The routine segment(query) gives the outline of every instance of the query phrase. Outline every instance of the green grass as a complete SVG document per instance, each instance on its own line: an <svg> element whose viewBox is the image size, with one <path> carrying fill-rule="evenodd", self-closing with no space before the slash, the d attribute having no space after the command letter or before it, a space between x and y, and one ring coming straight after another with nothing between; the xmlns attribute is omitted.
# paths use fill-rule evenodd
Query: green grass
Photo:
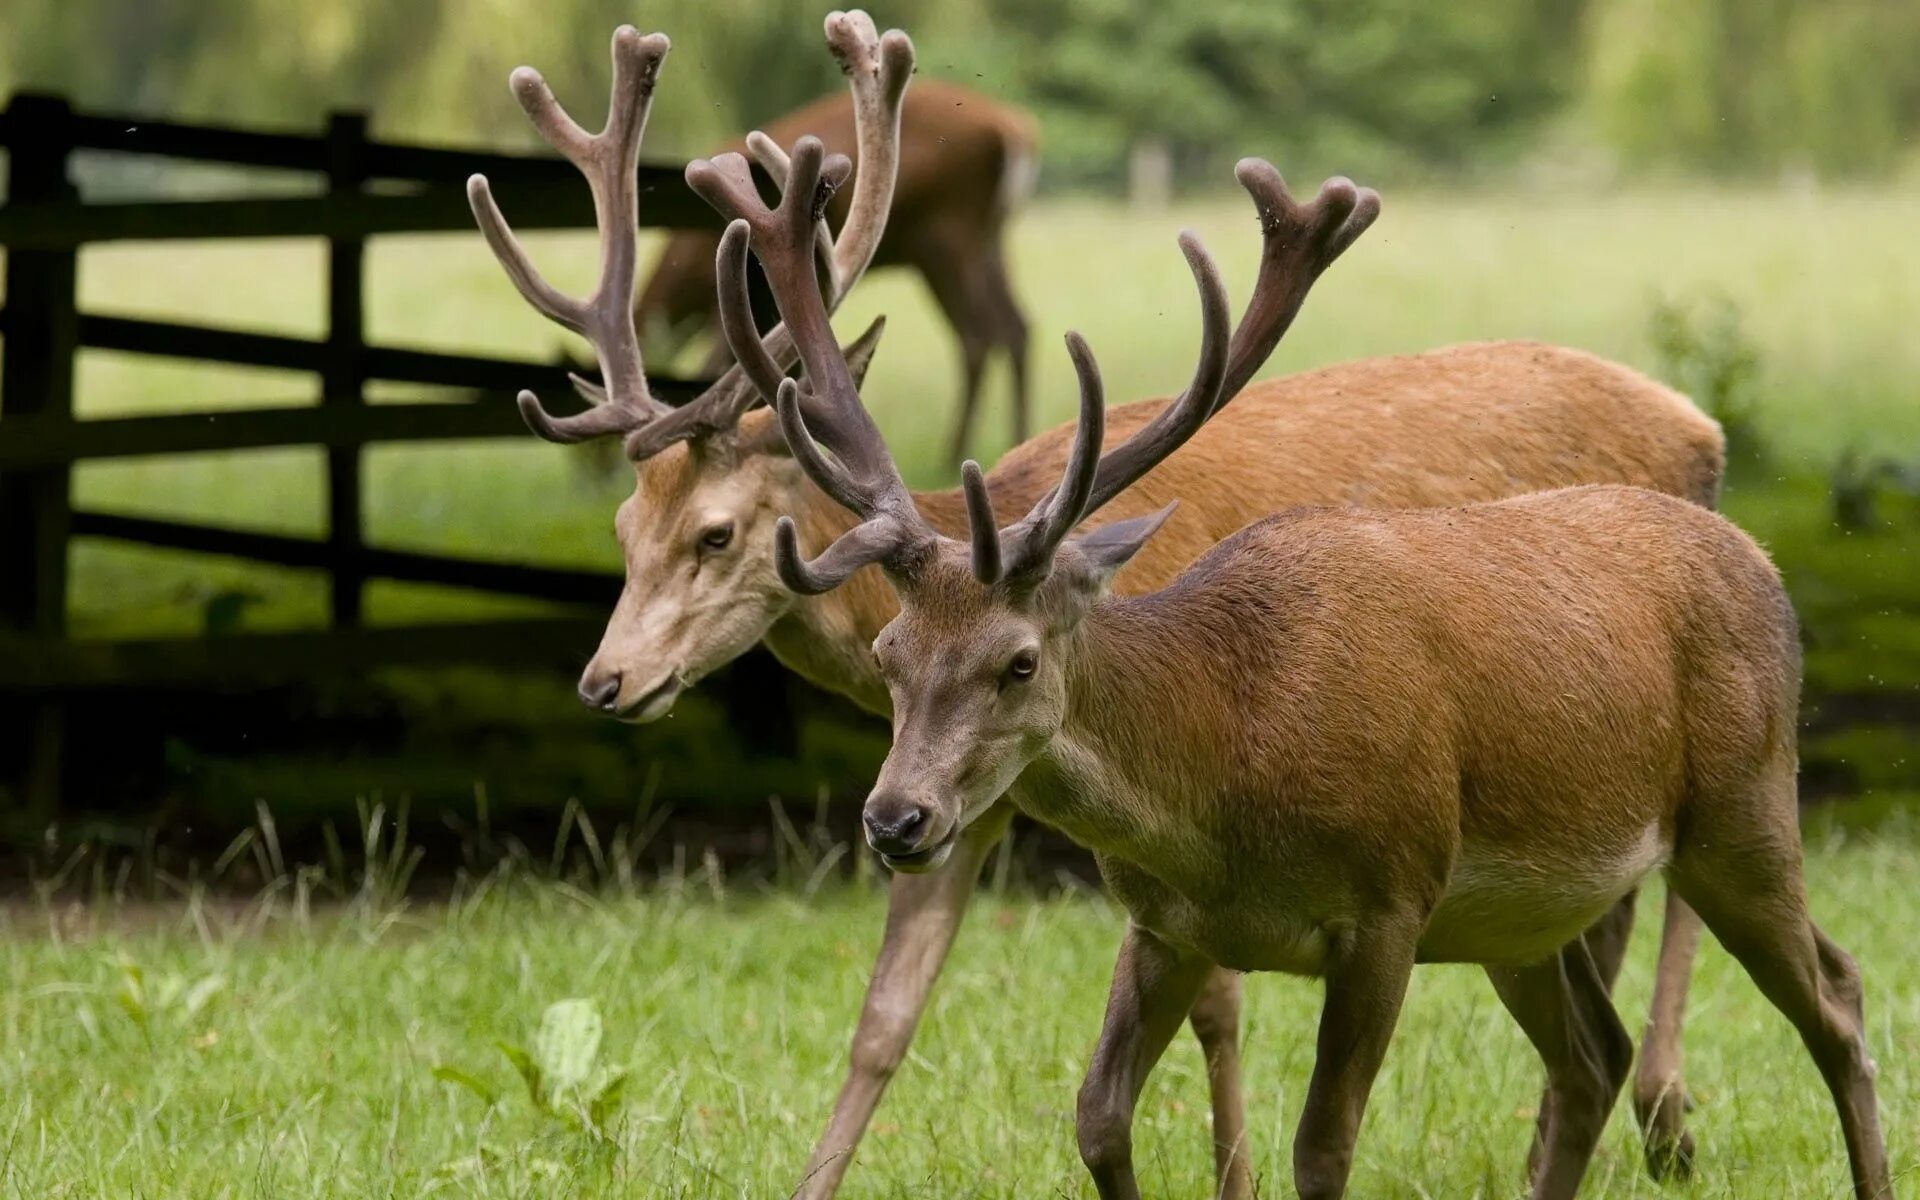
<svg viewBox="0 0 1920 1200"><path fill-rule="evenodd" d="M880 927L881 893L871 885L835 884L809 902L795 890L725 893L699 874L677 886L593 895L555 884L509 883L442 906L291 917L285 890L244 907L11 907L0 914L0 1193L25 1197L784 1196L829 1110ZM1121 916L1108 902L1080 892L1047 901L1001 894L982 901L848 1182L847 1197L1091 1197L1074 1148L1072 1099L1098 1024ZM1355 1196L1514 1197L1540 1076L1536 1060L1475 969L1421 969L1361 1134ZM1618 1106L1582 1193L1589 1197L1836 1197L1845 1191L1844 1157L1831 1104L1795 1037L1724 953L1709 945L1693 987L1687 1053L1702 1160L1693 1184L1662 1189L1644 1179L1628 1105ZM1808 880L1816 918L1863 962L1885 1128L1897 1171L1911 1172L1920 1117L1920 980L1911 951L1920 851L1909 823L1883 835L1815 835ZM1290 1195L1289 1144L1311 1062L1319 985L1280 977L1253 978L1245 1031L1254 1161L1266 1195ZM495 1042L528 1045L547 1004L569 996L594 999L606 1018L602 1060L633 1071L604 1141L536 1113ZM1135 1145L1148 1195L1200 1196L1210 1177L1203 1070L1191 1038L1179 1038L1140 1103ZM1647 897L1619 1001L1630 1029L1644 1019L1658 896ZM433 1075L441 1065L462 1069L502 1095L495 1107ZM174 980L182 995L204 980L200 1005L154 1000ZM130 964L145 979L141 1004L122 1003Z"/></svg>
<svg viewBox="0 0 1920 1200"><path fill-rule="evenodd" d="M1389 192L1381 222L1325 279L1268 370L1278 373L1369 354L1420 350L1456 340L1524 336L1566 342L1652 369L1646 324L1653 296L1733 298L1763 353L1763 423L1787 472L1821 472L1844 445L1900 449L1920 441L1912 381L1920 376L1920 271L1900 252L1920 216L1920 197L1885 189L1799 195L1698 188L1596 194ZM1194 226L1222 261L1235 296L1245 296L1258 244L1245 202L1235 197L1145 215L1080 201L1045 204L1017 224L1013 260L1020 292L1035 322L1039 410L1046 422L1070 417L1074 391L1058 335L1075 326L1091 338L1117 400L1167 392L1183 382L1195 346L1195 305L1173 234ZM580 469L584 458L528 439L520 443L376 449L369 457L369 534L384 544L616 566L609 519L622 484ZM87 308L311 334L321 330L324 266L317 244L241 244L99 248L83 256L81 295ZM369 326L376 339L503 354L554 355L564 336L521 304L476 236L379 241L371 252ZM264 599L247 613L254 628L318 624L324 611L323 583L313 574L264 570L118 546L84 544L76 552L75 627L84 632L192 632L210 594L243 587ZM83 465L76 494L85 505L308 534L322 528L319 454L291 451ZM840 325L850 332L881 311L892 321L867 394L907 471L919 484L949 483L938 463L955 389L954 350L916 277L895 271L876 276L851 299ZM296 375L187 366L99 353L82 359L79 404L84 416L308 402L316 385ZM402 585L376 585L370 607L376 621L470 612L512 604ZM584 287L593 267L590 238L539 234L527 240L560 283ZM1004 396L996 377L980 448L989 459L1005 446Z"/></svg>

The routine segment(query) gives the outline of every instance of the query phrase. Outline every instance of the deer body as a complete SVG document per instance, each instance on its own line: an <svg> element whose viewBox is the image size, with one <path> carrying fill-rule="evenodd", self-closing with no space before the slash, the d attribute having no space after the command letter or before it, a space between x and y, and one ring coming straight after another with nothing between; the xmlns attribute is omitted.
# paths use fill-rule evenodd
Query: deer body
<svg viewBox="0 0 1920 1200"><path fill-rule="evenodd" d="M1104 879L1133 918L1079 1106L1080 1148L1103 1199L1136 1200L1130 1127L1135 1099L1183 1014L1219 967L1325 977L1320 1049L1294 1149L1295 1185L1307 1200L1344 1196L1361 1119L1416 962L1477 962L1543 1057L1549 1081L1530 1195L1539 1200L1575 1195L1633 1055L1583 933L1660 868L1795 1026L1834 1096L1859 1200L1892 1196L1855 964L1811 923L1805 905L1795 781L1799 650L1794 612L1765 553L1724 519L1694 504L1643 489L1594 485L1460 507L1419 510L1297 509L1256 522L1205 555L1166 589L1140 597L1105 597L1105 580L1156 519L1124 521L1058 546L1045 573L982 579L963 542L941 539L888 567L904 608L875 643L894 703L894 744L867 804L870 835L891 857L916 864L991 808L998 793L1097 852Z"/></svg>
<svg viewBox="0 0 1920 1200"><path fill-rule="evenodd" d="M1340 364L1251 384L1184 447L1107 505L1104 514L1125 518L1155 511L1178 497L1181 506L1113 581L1120 594L1139 594L1165 586L1224 537L1262 515L1299 504L1399 507L1458 504L1586 483L1631 482L1711 506L1716 500L1724 458L1719 428L1686 398L1630 368L1569 348L1529 342L1487 342ZM876 570L819 596L782 596L783 612L766 628L767 647L804 677L883 716L889 711L885 688L867 648L898 611L898 599ZM1071 448L1074 426L1066 422L1013 449L985 477L997 510L1025 511L1057 480ZM785 494L771 509L794 514L808 545L826 545L856 520L788 462ZM935 530L963 537L967 518L961 491L916 492L915 503ZM1105 423L1108 446L1130 436L1165 408L1164 397L1113 409ZM675 470L657 458L644 469Z"/></svg>
<svg viewBox="0 0 1920 1200"><path fill-rule="evenodd" d="M1132 1109L1158 1056L1228 966L1319 974L1327 983L1316 1065L1294 1146L1295 1186L1306 1200L1344 1196L1363 1111L1417 960L1478 961L1548 1069L1530 1188L1535 1200L1575 1195L1633 1056L1586 931L1657 867L1796 1026L1834 1096L1860 1200L1890 1194L1856 966L1809 922L1800 871L1794 728L1799 662L1794 616L1776 573L1752 541L1702 506L1647 490L1594 485L1442 510L1295 509L1234 534L1161 592L1113 600L1111 585L1171 518L1174 506L1075 533L1087 516L1127 495L1226 408L1318 274L1371 221L1370 203L1341 180L1303 211L1265 165L1244 160L1238 172L1270 223L1260 285L1234 333L1217 268L1191 233L1180 240L1199 292L1203 338L1192 380L1180 396L1114 443L1106 437L1104 383L1084 339L1066 340L1080 384L1080 417L1058 483L1007 526L977 464L962 468L965 540L941 532L919 508L864 406L813 279L814 224L797 204L768 209L739 161L689 165L688 183L730 218L719 277L742 279L751 241L807 370L804 392L754 338L737 282L723 316L742 369L775 404L780 431L805 475L858 519L809 559L790 517L775 527L775 567L793 592L819 596L878 565L901 604L872 647L890 702L894 741L862 812L869 844L897 871L937 870L1006 796L1093 848L1133 916L1077 1111L1081 1153L1104 1200L1138 1200L1131 1150ZM1231 1139L1215 1138L1221 1191L1248 1192L1237 1110ZM820 146L803 139L792 155L794 187L824 177Z"/></svg>
<svg viewBox="0 0 1920 1200"><path fill-rule="evenodd" d="M1003 247L1007 222L1032 186L1038 165L1039 135L1030 116L969 89L937 79L920 78L905 97L894 200L872 265L906 265L918 269L960 342L963 381L951 452L957 464L972 427L984 370L994 350L1004 350L1012 367L1014 394L1012 421L1015 441L1027 438L1027 322L1010 288ZM713 266L719 234L706 230L681 230L666 240L635 304L635 320L643 334L669 333L675 342L716 321L718 301ZM859 159L854 106L846 95L837 93L811 103L767 125L764 133L782 147L807 134L819 138L829 152ZM844 224L849 204L844 192L836 195L828 213L835 228ZM722 150L746 151L744 138Z"/></svg>
<svg viewBox="0 0 1920 1200"><path fill-rule="evenodd" d="M1299 509L1258 522L1223 542L1161 593L1097 604L1061 652L1069 662L1065 719L1051 744L1009 793L1019 806L1093 848L1135 921L1164 939L1234 969L1320 974L1330 939L1384 903L1422 905L1428 915L1415 951L1422 962L1527 963L1550 957L1672 856L1681 817L1791 763L1799 654L1791 611L1771 567L1753 543L1707 510L1644 490L1594 486L1458 508L1369 512Z"/></svg>

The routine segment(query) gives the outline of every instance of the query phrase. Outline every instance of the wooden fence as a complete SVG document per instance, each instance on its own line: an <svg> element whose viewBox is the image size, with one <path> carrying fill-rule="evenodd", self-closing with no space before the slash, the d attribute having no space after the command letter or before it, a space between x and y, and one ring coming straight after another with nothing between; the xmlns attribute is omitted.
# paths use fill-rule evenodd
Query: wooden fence
<svg viewBox="0 0 1920 1200"><path fill-rule="evenodd" d="M248 685L399 663L576 664L590 647L619 584L611 574L380 548L364 539L362 449L375 443L527 436L511 398L521 388L568 391L561 366L443 353L370 342L365 325L365 249L374 235L443 231L477 236L463 187L468 174L484 171L519 230L592 227L592 203L574 168L557 158L383 143L369 139L362 114L336 113L319 136L256 132L76 113L60 97L22 94L0 116L0 143L10 158L8 201L0 210L0 246L5 246L4 371L0 376L0 781L35 810L50 812L58 796L63 714L82 692L133 686ZM75 641L67 633L69 546L75 538L101 538L324 571L331 581L331 627L308 632L135 642ZM317 340L79 311L76 295L77 252L104 241L320 237L327 241L327 335ZM174 455L312 445L326 450L326 536L312 539L72 508L70 479L75 462L130 456ZM87 349L273 368L316 376L318 401L310 407L77 420L74 408L74 360ZM74 155L82 150L187 159L298 173L324 180L324 193L289 197L99 203L83 200L69 175ZM539 619L393 628L363 628L363 588L378 577L595 605L599 612ZM642 221L661 226L711 226L717 219L685 186L678 166L643 166L640 180ZM367 405L363 389L372 380L463 388L464 404ZM670 400L691 394L692 382L655 377L654 391Z"/></svg>

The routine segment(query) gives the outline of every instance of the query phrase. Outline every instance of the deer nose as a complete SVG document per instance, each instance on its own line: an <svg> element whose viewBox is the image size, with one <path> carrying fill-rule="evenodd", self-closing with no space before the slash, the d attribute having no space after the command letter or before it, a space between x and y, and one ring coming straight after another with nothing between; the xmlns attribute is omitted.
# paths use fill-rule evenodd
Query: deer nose
<svg viewBox="0 0 1920 1200"><path fill-rule="evenodd" d="M863 817L868 844L882 855L903 856L917 852L921 838L929 824L927 808L904 800L877 798L869 799Z"/></svg>
<svg viewBox="0 0 1920 1200"><path fill-rule="evenodd" d="M609 713L616 711L623 678L620 672L601 674L590 668L582 675L576 692L584 705L597 711Z"/></svg>

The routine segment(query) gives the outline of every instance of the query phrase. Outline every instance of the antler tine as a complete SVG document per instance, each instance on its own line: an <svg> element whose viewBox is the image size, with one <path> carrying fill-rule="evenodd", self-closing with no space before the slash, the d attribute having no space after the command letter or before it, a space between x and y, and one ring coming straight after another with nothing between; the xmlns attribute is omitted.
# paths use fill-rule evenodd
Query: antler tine
<svg viewBox="0 0 1920 1200"><path fill-rule="evenodd" d="M962 466L962 483L968 513L973 573L980 582L990 586L1003 577L1003 560L999 529L988 490L979 463L968 459Z"/></svg>
<svg viewBox="0 0 1920 1200"><path fill-rule="evenodd" d="M1229 305L1217 267L1195 233L1186 230L1178 238L1199 292L1202 321L1201 345L1193 377L1184 393L1121 444L1103 455L1099 453L1104 435L1102 386L1096 362L1083 340L1069 334L1068 344L1080 382L1081 410L1073 448L1062 485L1042 497L1027 516L1001 535L1009 545L1007 575L1030 573L1050 565L1054 552L1075 525L1138 480L1192 437L1217 409L1228 367Z"/></svg>
<svg viewBox="0 0 1920 1200"><path fill-rule="evenodd" d="M1080 404L1073 445L1061 484L1041 498L1023 519L998 536L1009 545L1006 555L1010 575L1029 573L1050 563L1054 550L1086 512L1102 459L1101 448L1104 438L1104 387L1098 365L1086 341L1076 332L1069 332L1065 338L1079 384Z"/></svg>
<svg viewBox="0 0 1920 1200"><path fill-rule="evenodd" d="M1231 400L1262 366L1293 321L1314 282L1380 215L1380 197L1371 188L1359 188L1344 176L1327 180L1313 200L1303 206L1293 199L1279 171L1265 160L1249 157L1237 163L1235 176L1255 202L1262 228L1263 246L1254 292L1234 333L1221 404Z"/></svg>
<svg viewBox="0 0 1920 1200"><path fill-rule="evenodd" d="M736 154L692 163L687 169L688 184L724 215L746 224L752 249L759 258L776 301L808 375L807 413L821 432L823 441L880 503L911 511L911 498L876 427L862 405L846 361L835 341L813 270L814 219L846 175L847 160L837 156L828 160L818 139L803 136L792 151L788 191L776 208L768 209L755 190L745 160ZM743 309L744 287L738 280L745 262L736 252L734 260L720 265L730 276L725 295L733 312L723 326L745 373L765 379L776 364L770 353L753 345L751 315Z"/></svg>
<svg viewBox="0 0 1920 1200"><path fill-rule="evenodd" d="M854 102L854 119L860 166L846 221L837 240L831 237L823 220L816 220L816 249L827 283L826 309L830 314L861 278L877 250L891 206L899 162L900 118L905 90L914 70L914 48L907 34L895 29L879 36L870 17L859 11L830 13L824 25L828 44L847 77ZM625 443L629 457L643 458L674 442L731 428L754 404L772 400L773 391L750 379L742 367L736 364L695 400L636 430ZM789 194L790 157L762 133L749 134L748 148L785 195ZM782 373L797 359L793 340L784 323L757 340ZM738 363L743 353L730 334L728 340ZM737 323L742 330L753 329L750 319Z"/></svg>
<svg viewBox="0 0 1920 1200"><path fill-rule="evenodd" d="M824 24L828 45L848 79L854 102L859 169L846 221L831 251L836 305L865 271L877 249L891 208L899 161L901 112L905 90L914 71L915 53L910 38L897 29L880 36L870 16L862 10L830 13Z"/></svg>
<svg viewBox="0 0 1920 1200"><path fill-rule="evenodd" d="M787 189L790 166L789 156L773 139L760 130L754 130L747 135L747 146L756 163L766 172L776 187L783 195ZM817 261L826 276L825 291L831 302L843 293L836 276L833 234L823 214L817 224L815 239Z"/></svg>
<svg viewBox="0 0 1920 1200"><path fill-rule="evenodd" d="M799 594L816 595L838 586L860 568L873 563L901 564L911 551L935 537L902 489L891 493L887 480L861 480L825 455L811 437L799 409L799 385L791 378L781 380L774 400L782 431L801 468L834 500L866 519L836 539L819 557L811 561L802 558L792 518L782 516L776 526L776 567L784 583Z"/></svg>
<svg viewBox="0 0 1920 1200"><path fill-rule="evenodd" d="M562 294L540 275L507 224L483 174L468 179L469 202L486 241L520 293L538 311L589 340L602 370L604 402L576 416L557 418L546 412L532 392L521 392L517 403L535 433L554 442L575 442L603 435L627 432L669 410L650 397L631 311L637 256L637 158L658 74L671 43L663 34L643 35L623 24L612 38L613 78L607 121L599 134L588 134L566 113L538 71L526 66L513 71L510 82L516 99L545 140L583 172L593 196L601 250L600 276L592 293L581 299ZM591 399L592 387L576 387Z"/></svg>

